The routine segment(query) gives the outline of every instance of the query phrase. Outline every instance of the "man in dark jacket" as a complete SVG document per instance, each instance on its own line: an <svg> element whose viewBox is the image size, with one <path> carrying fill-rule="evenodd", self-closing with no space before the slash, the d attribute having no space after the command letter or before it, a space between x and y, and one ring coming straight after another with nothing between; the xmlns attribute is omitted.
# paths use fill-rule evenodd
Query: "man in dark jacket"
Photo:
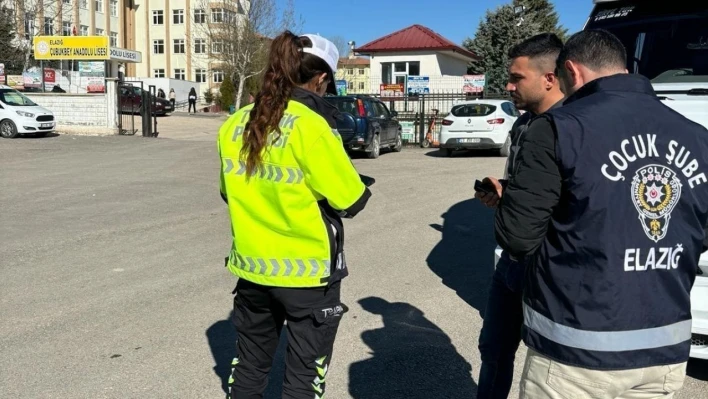
<svg viewBox="0 0 708 399"><path fill-rule="evenodd" d="M616 37L605 31L588 30L570 37L558 59L558 72L568 97L562 106L534 119L522 139L515 171L501 199L494 222L498 244L515 257L532 258L524 283L523 340L529 348L521 384L521 398L670 398L682 386L690 350L691 328L690 294L705 236L704 231L708 217L708 131L663 104L656 96L650 83L644 76L627 74L626 50Z"/></svg>
<svg viewBox="0 0 708 399"><path fill-rule="evenodd" d="M521 341L521 327L523 322L522 307L522 287L524 263L511 258L507 252L503 252L492 279L482 329L479 340L479 346L482 362L478 384L477 399L498 398L507 398L512 384L515 354ZM517 119L510 133L512 145L505 170L505 179L501 180L489 177L484 180L495 185L497 192L486 195L479 193L475 196L490 207L495 207L503 191L502 187L514 173L514 163L520 140L533 117L561 104L563 97L558 81L554 73L557 57L563 46L562 42L555 34L545 33L530 38L515 46L510 50L508 55L511 61L507 87L517 108L528 111Z"/></svg>

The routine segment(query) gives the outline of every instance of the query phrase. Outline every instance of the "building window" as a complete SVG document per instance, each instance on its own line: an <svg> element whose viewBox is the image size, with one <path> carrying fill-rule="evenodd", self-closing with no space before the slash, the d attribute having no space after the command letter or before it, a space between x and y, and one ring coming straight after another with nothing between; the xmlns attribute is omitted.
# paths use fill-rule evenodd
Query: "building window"
<svg viewBox="0 0 708 399"><path fill-rule="evenodd" d="M359 90L363 90L365 89L365 85L364 82L359 82Z"/></svg>
<svg viewBox="0 0 708 399"><path fill-rule="evenodd" d="M212 53L219 54L223 51L223 44L224 44L222 40L215 40L212 45Z"/></svg>
<svg viewBox="0 0 708 399"><path fill-rule="evenodd" d="M194 12L194 22L200 24L206 23L207 17L207 15L204 9L196 9Z"/></svg>
<svg viewBox="0 0 708 399"><path fill-rule="evenodd" d="M88 36L89 28L88 26L84 25L80 25L80 31L79 35L82 36Z"/></svg>
<svg viewBox="0 0 708 399"><path fill-rule="evenodd" d="M163 39L159 39L157 40L153 40L153 54L164 54L165 49L164 48L164 41Z"/></svg>
<svg viewBox="0 0 708 399"><path fill-rule="evenodd" d="M103 36L105 33L105 31L103 29L97 28L95 30L95 35L99 36Z"/></svg>
<svg viewBox="0 0 708 399"><path fill-rule="evenodd" d="M213 77L213 82L216 83L222 83L224 80L224 72L220 70L214 70L212 71Z"/></svg>
<svg viewBox="0 0 708 399"><path fill-rule="evenodd" d="M25 37L28 40L35 35L35 15L31 13L25 13L25 19L24 23Z"/></svg>
<svg viewBox="0 0 708 399"><path fill-rule="evenodd" d="M113 47L117 47L118 45L118 37L116 32L111 32L110 35L110 46Z"/></svg>
<svg viewBox="0 0 708 399"><path fill-rule="evenodd" d="M408 62L408 75L411 76L419 76L420 74L420 63L418 62Z"/></svg>
<svg viewBox="0 0 708 399"><path fill-rule="evenodd" d="M174 39L173 42L173 49L175 54L184 54L185 52L185 40L183 39Z"/></svg>
<svg viewBox="0 0 708 399"><path fill-rule="evenodd" d="M101 13L103 13L104 9L104 5L103 0L95 0L95 11Z"/></svg>
<svg viewBox="0 0 708 399"><path fill-rule="evenodd" d="M348 68L347 70L347 74L349 75L353 75L354 73L354 72L353 68Z"/></svg>
<svg viewBox="0 0 708 399"><path fill-rule="evenodd" d="M79 0L79 8L84 9L88 9L88 0Z"/></svg>
<svg viewBox="0 0 708 399"><path fill-rule="evenodd" d="M184 10L182 9L177 9L173 10L173 24L184 24Z"/></svg>
<svg viewBox="0 0 708 399"><path fill-rule="evenodd" d="M164 14L163 10L154 10L152 11L153 21L153 25L163 25L164 23Z"/></svg>
<svg viewBox="0 0 708 399"><path fill-rule="evenodd" d="M153 77L156 78L164 78L165 76L165 69L154 69L153 72Z"/></svg>
<svg viewBox="0 0 708 399"><path fill-rule="evenodd" d="M175 69L174 72L174 78L180 80L186 80L185 71L185 69Z"/></svg>
<svg viewBox="0 0 708 399"><path fill-rule="evenodd" d="M206 83L206 70L204 69L196 69L195 72L195 81L198 83Z"/></svg>
<svg viewBox="0 0 708 399"><path fill-rule="evenodd" d="M118 15L118 0L110 0L110 15L113 17L117 17Z"/></svg>
<svg viewBox="0 0 708 399"><path fill-rule="evenodd" d="M354 88L354 83L352 82L348 82L348 88L349 90L353 90Z"/></svg>
<svg viewBox="0 0 708 399"><path fill-rule="evenodd" d="M359 75L363 75L365 74L365 70L363 68L359 68L358 73L359 71Z"/></svg>
<svg viewBox="0 0 708 399"><path fill-rule="evenodd" d="M71 36L72 34L72 29L71 22L62 22L62 35L65 36Z"/></svg>
<svg viewBox="0 0 708 399"><path fill-rule="evenodd" d="M45 17L44 20L44 34L47 35L54 35L54 19Z"/></svg>
<svg viewBox="0 0 708 399"><path fill-rule="evenodd" d="M204 39L195 39L194 43L195 47L194 50L195 54L203 54L207 53L206 48L206 40Z"/></svg>
<svg viewBox="0 0 708 399"><path fill-rule="evenodd" d="M224 22L224 9L219 8L215 8L211 10L212 20L212 22L216 23L220 23Z"/></svg>

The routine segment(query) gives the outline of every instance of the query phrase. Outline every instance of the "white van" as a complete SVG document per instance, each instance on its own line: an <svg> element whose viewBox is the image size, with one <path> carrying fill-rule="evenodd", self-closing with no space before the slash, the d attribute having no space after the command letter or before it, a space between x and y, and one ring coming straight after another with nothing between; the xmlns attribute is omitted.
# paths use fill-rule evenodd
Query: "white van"
<svg viewBox="0 0 708 399"><path fill-rule="evenodd" d="M18 91L8 86L0 85L0 136L4 138L14 138L21 134L26 134L38 136L44 136L54 131L56 126L56 122L53 113L49 110L38 105Z"/></svg>

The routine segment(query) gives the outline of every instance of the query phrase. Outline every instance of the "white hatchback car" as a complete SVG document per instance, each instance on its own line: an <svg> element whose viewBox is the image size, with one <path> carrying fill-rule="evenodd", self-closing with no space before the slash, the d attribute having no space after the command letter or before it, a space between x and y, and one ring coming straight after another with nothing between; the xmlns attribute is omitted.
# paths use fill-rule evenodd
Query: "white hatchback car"
<svg viewBox="0 0 708 399"><path fill-rule="evenodd" d="M451 156L454 150L463 149L495 149L499 151L499 155L504 157L508 156L511 143L509 134L514 123L521 114L513 103L507 100L491 100L476 100L460 102L453 106L449 115L444 118L441 123L440 142L440 148L447 156Z"/></svg>
<svg viewBox="0 0 708 399"><path fill-rule="evenodd" d="M44 136L54 131L56 126L55 118L51 111L36 104L33 101L16 90L8 86L0 85L0 135L4 138L14 138L21 134L28 134L38 136Z"/></svg>

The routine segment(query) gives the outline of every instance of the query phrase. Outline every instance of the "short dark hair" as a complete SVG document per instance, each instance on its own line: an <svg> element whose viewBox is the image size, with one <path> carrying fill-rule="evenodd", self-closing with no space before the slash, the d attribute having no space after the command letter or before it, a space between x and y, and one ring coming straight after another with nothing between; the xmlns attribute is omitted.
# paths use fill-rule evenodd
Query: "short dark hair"
<svg viewBox="0 0 708 399"><path fill-rule="evenodd" d="M597 71L611 69L625 69L627 66L627 57L626 50L624 46L617 36L605 30L599 29L581 31L571 36L566 43L558 58L557 65L560 70L567 60L574 61L585 66L593 71Z"/></svg>
<svg viewBox="0 0 708 399"><path fill-rule="evenodd" d="M531 60L537 62L538 66L551 72L555 69L556 60L563 48L563 42L555 33L543 33L531 37L512 47L508 52L509 59L514 59L520 57L527 57Z"/></svg>

